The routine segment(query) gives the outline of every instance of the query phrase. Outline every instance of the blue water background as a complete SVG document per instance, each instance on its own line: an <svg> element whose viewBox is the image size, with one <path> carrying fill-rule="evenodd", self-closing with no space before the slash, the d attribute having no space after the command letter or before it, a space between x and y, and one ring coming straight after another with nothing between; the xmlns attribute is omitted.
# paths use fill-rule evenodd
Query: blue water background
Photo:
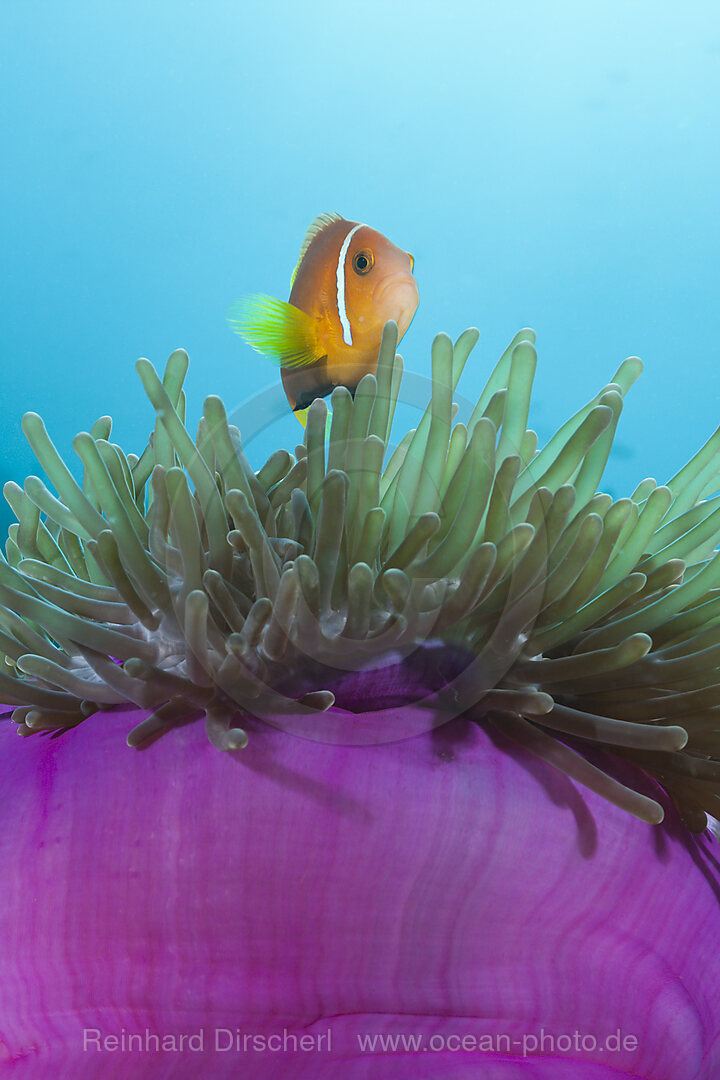
<svg viewBox="0 0 720 1080"><path fill-rule="evenodd" d="M0 480L21 480L37 468L20 430L20 417L29 408L42 414L61 452L72 457L72 437L106 412L115 418L114 437L127 450L142 450L154 418L134 370L135 358L146 355L161 369L168 352L182 344L192 356L187 385L190 421L196 425L206 393L219 393L232 411L278 382L277 371L228 331L224 315L230 300L258 290L285 298L304 229L318 212L332 210L373 225L413 252L422 302L401 348L408 367L427 376L432 335L477 324L482 334L460 388L473 399L504 346L520 326L536 328L540 358L532 420L542 438L608 380L626 355L643 356L647 370L629 398L604 486L615 495L628 494L645 475L669 478L720 422L718 314L720 229L720 10L716 2L497 3L267 3L167 0L94 3L6 1L0 7L0 92L2 104L2 226ZM279 419L250 441L249 454L257 466L275 446L294 447L301 430L282 405Z"/></svg>

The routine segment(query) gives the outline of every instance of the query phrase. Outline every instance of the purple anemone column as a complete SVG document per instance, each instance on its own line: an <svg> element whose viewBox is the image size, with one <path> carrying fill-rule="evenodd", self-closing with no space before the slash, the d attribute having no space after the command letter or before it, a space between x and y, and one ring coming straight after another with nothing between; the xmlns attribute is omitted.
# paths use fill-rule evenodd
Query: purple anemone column
<svg viewBox="0 0 720 1080"><path fill-rule="evenodd" d="M211 747L199 723L180 727L139 751L128 750L123 739L138 717L137 711L99 714L61 736L20 739L9 721L0 726L2 828L0 832L0 1077L129 1077L372 1078L527 1080L714 1080L720 1067L720 984L713 970L720 947L720 878L714 841L686 833L667 800L664 826L644 825L523 752L462 719L400 741L351 746L310 741L264 724L254 727L246 750L223 754ZM657 787L624 767L619 774L657 796ZM337 722L352 727L363 719L338 712Z"/></svg>

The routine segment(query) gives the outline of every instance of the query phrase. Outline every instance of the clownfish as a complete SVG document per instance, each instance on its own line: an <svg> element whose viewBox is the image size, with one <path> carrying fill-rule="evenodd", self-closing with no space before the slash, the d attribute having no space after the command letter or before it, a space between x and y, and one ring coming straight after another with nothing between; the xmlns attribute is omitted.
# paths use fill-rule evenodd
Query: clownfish
<svg viewBox="0 0 720 1080"><path fill-rule="evenodd" d="M347 220L334 213L318 215L308 228L291 281L291 290L288 303L266 295L247 296L232 305L228 315L229 324L248 344L280 365L283 384L290 406L304 427L308 407L315 398L329 395L336 386L346 386L352 394L363 376L376 371L383 327L389 319L397 322L400 338L409 326L418 304L418 287L413 275L414 257L390 242L384 235L366 225Z"/></svg>

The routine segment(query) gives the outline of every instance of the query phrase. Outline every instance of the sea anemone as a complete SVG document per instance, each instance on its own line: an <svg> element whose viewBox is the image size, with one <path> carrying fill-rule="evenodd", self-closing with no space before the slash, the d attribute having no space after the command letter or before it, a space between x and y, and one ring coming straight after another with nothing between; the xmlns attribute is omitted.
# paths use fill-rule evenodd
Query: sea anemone
<svg viewBox="0 0 720 1080"><path fill-rule="evenodd" d="M138 373L157 415L154 432L139 458L110 442L111 418L103 417L73 442L85 471L80 484L64 464L36 413L24 416L23 429L57 496L36 475L4 489L16 517L0 569L0 691L22 735L70 729L103 708L131 703L150 712L127 736L132 747L201 714L211 741L223 751L243 748L253 723L264 720L316 741L389 742L437 727L458 715L504 734L601 796L649 823L663 820L661 801L619 781L588 758L586 749L599 744L642 768L670 794L688 828L701 832L719 808L720 559L715 551L720 535L720 429L665 487L646 478L627 499L597 492L626 393L642 368L636 357L625 361L607 386L565 423L542 449L527 423L536 360L533 331L521 331L503 354L466 423L455 422L454 391L478 335L469 329L454 344L441 333L432 344L432 397L417 428L406 434L386 461L402 373L395 324L386 325L376 374L364 377L353 397L343 386L334 389L328 440L326 402L314 401L296 457L280 449L255 473L219 398L208 396L195 441L184 425L185 351L172 353L162 382L148 360L138 361ZM423 670L423 693L400 714L396 706L418 666ZM368 679L373 688L371 712L362 698ZM348 726L347 714L363 712L363 722Z"/></svg>
<svg viewBox="0 0 720 1080"><path fill-rule="evenodd" d="M720 880L712 838L691 836L665 795L666 821L659 827L646 824L588 792L495 732L460 717L412 738L360 747L298 739L269 724L258 725L243 752L217 753L198 724L181 725L155 745L130 753L122 737L137 718L120 709L101 712L60 738L17 739L11 723L0 725L2 828L0 832L0 1076L20 1080L122 1076L152 1080L238 1077L254 1080L578 1080L716 1080L720 1051L720 986L712 965L720 944ZM626 762L615 775L652 793L653 783ZM365 721L362 714L345 719L347 729Z"/></svg>
<svg viewBox="0 0 720 1080"><path fill-rule="evenodd" d="M720 1046L720 988L705 966L720 944L720 873L711 837L695 837L718 806L719 518L720 431L665 488L647 479L625 500L597 492L625 395L641 368L634 358L540 450L526 423L536 359L531 330L517 334L463 423L452 397L478 332L434 341L432 399L418 426L387 455L402 370L393 324L387 325L376 375L333 393L329 438L325 402L311 405L303 447L275 453L256 474L218 397L208 397L195 442L184 426L185 352L172 353L162 382L146 360L137 369L158 417L148 447L137 457L110 442L109 416L74 441L85 472L77 484L34 413L22 425L55 494L36 476L4 490L17 517L0 570L0 699L16 707L3 730L0 940L0 1068L24 1077L105 1075L121 1061L136 1077L369 1077L379 1061L383 1077L571 1080L630 1075L656 1080L713 1080Z"/></svg>

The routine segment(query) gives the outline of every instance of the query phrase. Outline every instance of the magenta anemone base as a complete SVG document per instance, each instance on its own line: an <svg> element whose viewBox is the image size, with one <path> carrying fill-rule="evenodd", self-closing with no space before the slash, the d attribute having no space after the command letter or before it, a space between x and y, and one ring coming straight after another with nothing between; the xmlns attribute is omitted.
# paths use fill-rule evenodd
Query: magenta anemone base
<svg viewBox="0 0 720 1080"><path fill-rule="evenodd" d="M222 755L208 743L200 723L178 728L142 750L129 750L123 740L140 715L129 711L98 714L62 736L19 739L11 722L1 724L0 1076L24 1078L126 1076L275 1078L553 1080L714 1080L720 1067L720 983L712 971L720 946L720 884L715 841L686 833L667 798L664 826L645 825L462 718L402 741L360 746L327 745L257 725L245 750ZM194 1048L154 1050L146 1035L195 1037ZM359 1039L398 1035L397 1049L362 1050ZM656 786L623 766L617 774L657 796ZM216 1048L216 1029L223 1045L240 1032L240 1047ZM403 1050L401 1037L421 1040L418 1050ZM112 1049L113 1042L133 1035L132 1048Z"/></svg>

